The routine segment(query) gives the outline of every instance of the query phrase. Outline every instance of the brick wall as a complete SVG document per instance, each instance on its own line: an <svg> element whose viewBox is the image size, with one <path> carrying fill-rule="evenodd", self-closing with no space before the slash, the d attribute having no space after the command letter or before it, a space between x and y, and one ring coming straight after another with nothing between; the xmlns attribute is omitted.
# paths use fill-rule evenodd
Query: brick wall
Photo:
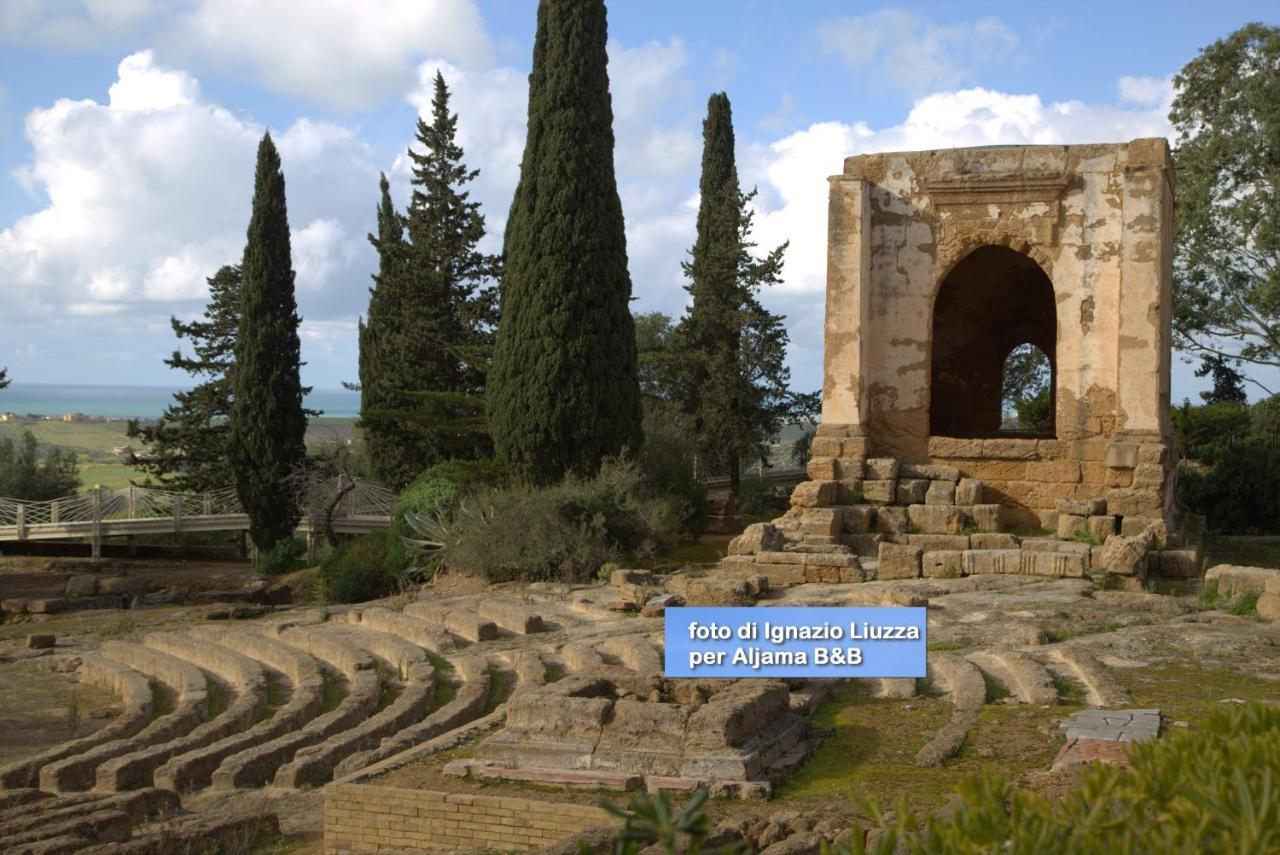
<svg viewBox="0 0 1280 855"><path fill-rule="evenodd" d="M617 820L595 806L531 800L501 796L484 796L348 783L334 783L325 788L324 827L324 852L328 855L339 853L464 852L485 848L503 851L520 851L551 845L588 828L614 824Z"/></svg>

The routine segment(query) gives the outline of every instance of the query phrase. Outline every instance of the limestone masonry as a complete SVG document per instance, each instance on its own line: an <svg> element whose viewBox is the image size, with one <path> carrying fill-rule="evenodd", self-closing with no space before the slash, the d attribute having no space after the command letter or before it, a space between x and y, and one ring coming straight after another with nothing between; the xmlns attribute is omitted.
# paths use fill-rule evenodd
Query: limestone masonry
<svg viewBox="0 0 1280 855"><path fill-rule="evenodd" d="M897 458L904 463L949 465L984 484L986 502L1000 504L1011 526L1055 528L1058 501L1105 499L1109 515L1170 523L1173 493L1172 436L1169 413L1173 167L1166 141L1160 138L1101 145L990 147L852 156L830 183L823 410L809 475L816 481L836 482L842 495L870 495L886 486L863 466L867 458ZM1052 362L1053 429L1040 437L1000 433L1001 368L1011 348L1030 343L1041 349Z"/></svg>

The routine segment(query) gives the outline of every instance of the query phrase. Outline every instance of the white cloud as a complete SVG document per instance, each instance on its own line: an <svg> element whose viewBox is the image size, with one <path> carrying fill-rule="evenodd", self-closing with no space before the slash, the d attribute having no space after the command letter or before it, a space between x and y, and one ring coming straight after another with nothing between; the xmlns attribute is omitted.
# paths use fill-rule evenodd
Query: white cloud
<svg viewBox="0 0 1280 855"><path fill-rule="evenodd" d="M1118 82L1118 90L1121 101L1132 104L1144 106L1166 105L1171 103L1175 93L1172 77L1121 76Z"/></svg>
<svg viewBox="0 0 1280 855"><path fill-rule="evenodd" d="M107 102L61 100L31 112L24 124L32 159L20 172L21 183L31 192L47 196L47 204L0 231L0 287L10 322L18 324L59 317L64 306L71 315L87 318L126 313L132 328L171 313L187 313L207 296L206 276L241 256L249 213L256 147L263 128L203 98L198 82L186 72L160 67L148 50L124 58ZM276 136L286 177L300 289L308 293L309 310L322 316L354 309L349 282L366 276L363 235L376 198L376 168L370 146L346 128L302 120Z"/></svg>
<svg viewBox="0 0 1280 855"><path fill-rule="evenodd" d="M72 50L99 46L108 41L114 41L133 32L157 11L157 4L151 0L5 0L0 6L0 39L7 43Z"/></svg>
<svg viewBox="0 0 1280 855"><path fill-rule="evenodd" d="M269 89L342 111L365 110L406 91L412 84L415 64L426 56L441 56L466 65L479 66L489 62L493 50L476 5L470 0L379 0L375 5L361 0L202 0L177 18L163 43L181 62L202 61L251 76L254 82Z"/></svg>
<svg viewBox="0 0 1280 855"><path fill-rule="evenodd" d="M939 24L902 9L883 9L862 16L846 17L826 21L817 28L824 50L839 57L855 70L873 69L873 76L880 77L909 94L917 95L936 88L953 87L970 79L974 68L985 63L1008 63L1019 42L1018 36L995 16L954 24Z"/></svg>
<svg viewBox="0 0 1280 855"><path fill-rule="evenodd" d="M1125 141L1133 138L1171 135L1164 107L1129 110L1074 101L1045 103L1036 95L1015 95L978 88L934 94L917 101L903 123L876 131L862 123L821 122L765 146L752 147L741 169L745 186L758 182L761 190L755 233L762 248L790 239L784 291L794 294L820 295L825 288L827 176L841 172L844 157L862 153L989 145L1050 144Z"/></svg>

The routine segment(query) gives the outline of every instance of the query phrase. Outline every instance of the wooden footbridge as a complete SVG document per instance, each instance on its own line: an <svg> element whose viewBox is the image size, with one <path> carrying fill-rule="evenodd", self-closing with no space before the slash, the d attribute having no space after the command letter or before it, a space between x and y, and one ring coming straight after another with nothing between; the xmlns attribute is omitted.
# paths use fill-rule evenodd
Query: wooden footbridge
<svg viewBox="0 0 1280 855"><path fill-rule="evenodd" d="M247 531L250 524L233 487L199 494L195 494L132 486L118 492L97 485L89 491L46 501L33 502L0 497L0 542L13 542L88 539L95 560L100 557L102 541L107 537L186 532ZM397 495L382 485L358 479L338 482L334 495L339 498L331 514L322 519L304 509L297 529L310 540L329 523L335 532L358 534L389 527Z"/></svg>

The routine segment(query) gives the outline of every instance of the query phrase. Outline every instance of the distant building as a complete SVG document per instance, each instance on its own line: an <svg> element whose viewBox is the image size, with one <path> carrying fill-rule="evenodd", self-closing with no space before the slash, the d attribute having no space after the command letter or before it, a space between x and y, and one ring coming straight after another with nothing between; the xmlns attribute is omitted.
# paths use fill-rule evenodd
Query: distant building
<svg viewBox="0 0 1280 855"><path fill-rule="evenodd" d="M9 412L7 413L0 413L0 422L14 422L20 420L20 416L15 413Z"/></svg>
<svg viewBox="0 0 1280 855"><path fill-rule="evenodd" d="M82 413L69 413L62 415L61 420L65 422L75 423L88 421L88 417Z"/></svg>

